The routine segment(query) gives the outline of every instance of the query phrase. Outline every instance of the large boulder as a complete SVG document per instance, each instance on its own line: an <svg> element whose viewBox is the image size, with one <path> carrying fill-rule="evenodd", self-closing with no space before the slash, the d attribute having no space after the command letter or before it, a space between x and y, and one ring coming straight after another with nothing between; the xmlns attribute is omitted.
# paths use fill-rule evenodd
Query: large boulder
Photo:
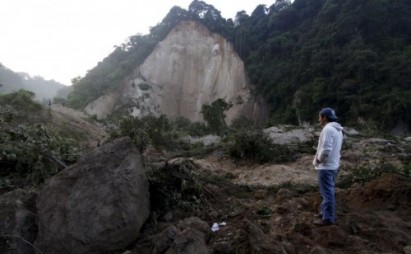
<svg viewBox="0 0 411 254"><path fill-rule="evenodd" d="M95 149L80 159L76 165L70 167L48 180L39 194L37 205L39 222L39 230L35 245L44 253L104 253L120 249L127 246L138 237L140 229L150 214L149 188L141 156L129 138L120 138Z"/></svg>
<svg viewBox="0 0 411 254"><path fill-rule="evenodd" d="M36 251L32 244L34 241L37 233L37 229L35 209L35 202L37 195L36 193L21 189L18 189L4 194L0 196L0 253L5 254L11 253L28 254L35 253Z"/></svg>

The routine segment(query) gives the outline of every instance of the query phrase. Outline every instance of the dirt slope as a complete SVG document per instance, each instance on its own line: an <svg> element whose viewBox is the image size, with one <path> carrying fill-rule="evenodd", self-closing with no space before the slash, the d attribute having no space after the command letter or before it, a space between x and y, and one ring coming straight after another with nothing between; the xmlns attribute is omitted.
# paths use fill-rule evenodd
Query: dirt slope
<svg viewBox="0 0 411 254"><path fill-rule="evenodd" d="M135 245L128 248L131 253L154 253L152 247L159 241L156 237L163 229L170 225L177 225L182 219L197 215L210 226L214 223L226 223L213 233L207 243L210 253L411 253L411 185L410 178L400 174L389 172L404 166L404 156L410 158L410 142L399 140L390 140L360 137L351 138L347 136L343 150L341 171L337 181L337 220L335 225L324 227L314 226L313 221L321 201L318 190L316 173L311 164L312 154L300 154L294 162L279 164L270 164L259 165L246 162L236 163L227 157L212 153L202 158L178 158L161 164L183 165L187 160L194 165L192 175L201 178L202 187L201 200L201 208L195 210L175 208L161 215L153 215ZM102 128L89 121L82 113L57 105L52 105L53 124L65 124L72 129L84 130L87 137L84 141L93 147L97 139L102 139L107 135ZM158 162L159 154L152 153L153 160ZM371 175L378 176L370 182ZM182 175L183 182L187 179Z"/></svg>
<svg viewBox="0 0 411 254"><path fill-rule="evenodd" d="M80 111L75 110L71 108L65 107L59 104L54 104L50 106L51 112L51 117L48 118L47 125L50 129L51 128L69 131L67 132L77 133L73 135L80 135L82 144L86 147L91 148L96 146L98 142L102 142L108 135L104 128L104 126L94 120L90 120L90 117L84 113Z"/></svg>
<svg viewBox="0 0 411 254"><path fill-rule="evenodd" d="M335 225L323 227L313 225L321 201L316 178L316 171L311 167L312 154L303 154L293 163L259 165L248 163L235 163L226 157L213 153L203 158L180 158L169 161L168 164L181 165L188 160L195 165L192 175L198 175L204 184L202 197L203 205L200 210L186 211L176 208L157 218L154 226L149 222L136 246L130 249L132 253L153 253L151 246L161 240L155 237L168 225L177 225L182 219L197 215L211 227L215 223L223 223L219 230L212 233L207 245L211 253L411 253L411 185L410 178L398 173L390 173L393 169L404 166L402 157L408 156L410 144L399 141L359 137L360 138L347 138L343 153L341 172L337 180L337 219ZM374 180L367 180L369 174L374 174ZM365 170L361 174L355 170ZM190 179L182 176L182 179Z"/></svg>

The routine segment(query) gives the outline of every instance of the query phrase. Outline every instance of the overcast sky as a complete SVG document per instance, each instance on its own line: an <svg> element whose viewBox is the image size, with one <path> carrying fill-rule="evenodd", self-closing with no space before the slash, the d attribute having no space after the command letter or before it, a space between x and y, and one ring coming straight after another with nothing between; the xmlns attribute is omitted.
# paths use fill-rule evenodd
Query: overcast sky
<svg viewBox="0 0 411 254"><path fill-rule="evenodd" d="M78 76L83 76L113 51L115 45L121 45L128 37L138 33L147 34L150 28L160 22L174 5L187 9L192 0L55 0L0 0L0 63L16 72L26 72L33 76L37 75L60 82L67 85L71 85L71 79ZM268 7L276 1L274 0L208 0L204 2L212 5L221 12L222 18L234 18L237 12L243 10L250 14L258 4L264 4Z"/></svg>

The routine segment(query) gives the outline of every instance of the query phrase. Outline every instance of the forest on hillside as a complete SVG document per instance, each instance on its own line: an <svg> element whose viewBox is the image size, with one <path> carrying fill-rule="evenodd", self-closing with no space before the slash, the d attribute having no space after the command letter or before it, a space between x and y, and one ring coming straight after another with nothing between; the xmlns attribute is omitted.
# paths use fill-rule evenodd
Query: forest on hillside
<svg viewBox="0 0 411 254"><path fill-rule="evenodd" d="M231 42L244 62L248 76L256 88L256 92L263 95L270 111L270 124L316 122L316 112L323 106L333 106L344 124L393 131L403 133L411 130L411 25L411 2L407 0L296 0L292 2L288 0L278 0L270 6L260 5L249 15L242 10L237 13L235 20L223 18L218 10L205 2L194 0L187 10L174 6L165 18L150 30L148 35L135 34L118 47L84 77L73 78L74 91L69 95L69 103L72 107L81 108L91 101L110 90L116 89L124 78L150 54L158 42L164 39L172 28L180 21L189 19L199 21L211 31L222 35Z"/></svg>

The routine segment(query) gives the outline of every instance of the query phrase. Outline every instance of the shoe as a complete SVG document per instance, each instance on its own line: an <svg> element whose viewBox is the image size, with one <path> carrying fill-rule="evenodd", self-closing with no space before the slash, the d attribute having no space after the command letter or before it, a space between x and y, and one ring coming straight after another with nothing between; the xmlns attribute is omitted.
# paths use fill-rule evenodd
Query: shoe
<svg viewBox="0 0 411 254"><path fill-rule="evenodd" d="M318 219L317 219L318 220L314 220L314 225L321 226L325 226L331 225L335 224L328 220Z"/></svg>

